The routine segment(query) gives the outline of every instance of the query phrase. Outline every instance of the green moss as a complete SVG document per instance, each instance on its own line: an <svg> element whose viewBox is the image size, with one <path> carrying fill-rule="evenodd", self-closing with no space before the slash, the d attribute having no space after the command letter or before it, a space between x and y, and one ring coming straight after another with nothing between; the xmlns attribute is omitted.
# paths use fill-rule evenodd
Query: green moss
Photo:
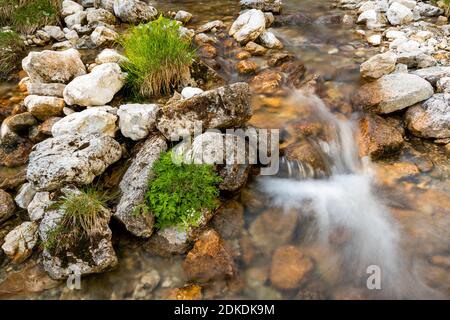
<svg viewBox="0 0 450 320"><path fill-rule="evenodd" d="M190 226L196 226L201 216L202 210L214 211L217 207L219 193L218 184L222 180L215 171L213 165L201 164L175 164L172 160L172 151L163 154L153 167L155 177L149 181L149 190L146 196L147 204L150 211L155 215L157 228L163 228L169 226L178 226L182 228L186 228Z"/></svg>
<svg viewBox="0 0 450 320"><path fill-rule="evenodd" d="M158 19L149 23L133 27L118 41L124 47L124 53L128 60L123 64L123 68L128 72L127 83L128 88L132 95L145 97L158 96L171 93L174 87L178 86L184 80L190 77L189 67L192 63L195 54L190 41L181 37L179 30L179 25L174 21L160 16Z"/></svg>
<svg viewBox="0 0 450 320"><path fill-rule="evenodd" d="M6 80L8 76L19 64L25 53L25 46L19 34L15 32L11 31L7 31L1 32L0 30L0 80Z"/></svg>

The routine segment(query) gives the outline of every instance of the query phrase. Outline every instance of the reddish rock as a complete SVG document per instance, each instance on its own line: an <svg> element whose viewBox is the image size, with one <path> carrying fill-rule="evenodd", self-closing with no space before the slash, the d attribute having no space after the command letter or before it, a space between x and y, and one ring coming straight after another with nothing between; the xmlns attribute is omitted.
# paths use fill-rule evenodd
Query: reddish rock
<svg viewBox="0 0 450 320"><path fill-rule="evenodd" d="M221 279L228 278L235 274L236 268L232 256L228 250L224 245L223 241L218 233L211 229L203 233L196 242L192 250L187 255L183 263L183 267L189 279L195 281L204 282Z"/></svg>
<svg viewBox="0 0 450 320"><path fill-rule="evenodd" d="M268 69L260 73L251 80L251 86L252 90L256 93L262 93L267 94L276 93L280 89L283 81L283 74L279 72L272 70Z"/></svg>
<svg viewBox="0 0 450 320"><path fill-rule="evenodd" d="M306 140L289 145L285 150L286 159L292 161L296 161L302 165L306 165L312 168L315 174L328 174L329 170L326 160L323 154L316 148L310 143Z"/></svg>
<svg viewBox="0 0 450 320"><path fill-rule="evenodd" d="M285 246L277 249L272 256L272 261L270 273L270 279L272 284L279 289L288 290L297 288L305 277L313 268L313 262L309 258L304 256L295 246Z"/></svg>
<svg viewBox="0 0 450 320"><path fill-rule="evenodd" d="M205 44L199 48L199 52L202 57L207 58L215 58L217 55L217 50L213 45L209 44Z"/></svg>
<svg viewBox="0 0 450 320"><path fill-rule="evenodd" d="M268 50L269 49L267 49L260 45L255 43L256 42L248 42L245 47L245 50L251 53L251 55L256 56L262 56L266 54Z"/></svg>
<svg viewBox="0 0 450 320"><path fill-rule="evenodd" d="M240 51L235 55L236 59L240 60L244 60L250 58L251 56L251 54L247 51Z"/></svg>
<svg viewBox="0 0 450 320"><path fill-rule="evenodd" d="M166 299L173 300L201 300L203 295L202 294L202 289L200 286L196 285L191 285L184 287L175 289L168 292Z"/></svg>
<svg viewBox="0 0 450 320"><path fill-rule="evenodd" d="M242 74L253 74L257 71L258 67L258 64L253 61L247 60L242 60L236 64L236 67L239 73Z"/></svg>

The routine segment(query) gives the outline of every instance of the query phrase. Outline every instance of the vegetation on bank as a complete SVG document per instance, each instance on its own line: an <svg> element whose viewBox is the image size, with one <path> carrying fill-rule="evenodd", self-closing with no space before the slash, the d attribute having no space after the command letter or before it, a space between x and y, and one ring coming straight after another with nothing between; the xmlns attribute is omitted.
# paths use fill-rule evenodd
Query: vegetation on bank
<svg viewBox="0 0 450 320"><path fill-rule="evenodd" d="M184 39L180 34L179 26L177 22L160 16L159 18L151 22L132 27L118 42L124 47L124 53L128 60L123 63L123 67L128 74L127 81L128 88L133 96L149 97L170 94L177 86L190 77L189 67L191 66L195 53L190 40Z"/></svg>
<svg viewBox="0 0 450 320"><path fill-rule="evenodd" d="M185 229L191 226L197 226L202 214L202 210L208 210L212 211L217 209L219 193L218 184L222 180L215 171L214 166L206 164L179 164L172 162L172 151L161 154L161 158L153 166L154 176L149 182L149 190L146 195L146 204L149 210L155 215L157 228L162 228L170 226L177 226Z"/></svg>
<svg viewBox="0 0 450 320"><path fill-rule="evenodd" d="M6 79L9 73L13 71L18 65L23 56L25 51L25 47L24 43L19 34L13 31L0 31L0 79Z"/></svg>
<svg viewBox="0 0 450 320"><path fill-rule="evenodd" d="M62 219L58 226L50 232L47 240L44 244L45 248L59 252L64 252L67 248L65 246L89 239L100 232L105 218L107 203L112 198L107 192L103 191L96 187L92 186L88 186L81 189L80 192L74 192L67 196L63 196L49 209L55 209L62 210L64 214Z"/></svg>

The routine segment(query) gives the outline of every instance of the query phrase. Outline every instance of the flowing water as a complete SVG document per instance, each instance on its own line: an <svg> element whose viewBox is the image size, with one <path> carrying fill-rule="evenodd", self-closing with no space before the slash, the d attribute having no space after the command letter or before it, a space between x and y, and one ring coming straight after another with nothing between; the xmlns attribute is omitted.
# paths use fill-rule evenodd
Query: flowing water
<svg viewBox="0 0 450 320"><path fill-rule="evenodd" d="M316 96L287 89L280 95L253 95L254 115L250 123L263 128L280 128L282 137L281 148L306 140L319 155L324 164L319 170L308 162L294 161L283 155L281 162L281 170L276 177L260 177L253 179L236 199L244 209L239 221L225 221L237 225L239 236L225 240L235 254L238 262L238 277L231 281L217 281L203 286L203 298L303 299L348 298L376 299L381 298L449 298L450 212L450 169L445 154L432 143L410 137L400 155L395 159L374 163L358 156L355 119L358 113L350 107L349 96L359 84L358 65L375 50L364 46L353 30L341 24L333 24L333 16L345 14L338 9L330 10L330 0L284 0L284 14L304 14L309 19L301 19L288 26L274 27L273 32L285 43L285 48L303 62L310 73L321 74L328 99L324 102ZM186 285L182 266L183 256L157 257L147 251L145 243L125 234L113 238L120 266L112 272L83 278L81 290L69 291L63 284L39 293L12 291L7 297L54 299L94 298L99 299L132 298L134 289L142 276L155 268L161 276L160 286L147 298L163 298L168 290ZM313 267L297 289L285 289L272 285L270 269L273 253L279 246L292 245L313 261ZM183 9L194 14L193 25L199 25L217 18L230 23L237 15L239 9L238 0L176 0L172 1L151 1L162 11ZM232 67L234 54L225 52L219 60L222 75L229 81L249 80L236 74ZM299 136L298 129L307 122L321 127L321 134L305 138ZM368 290L367 279L375 271L381 271L380 289Z"/></svg>

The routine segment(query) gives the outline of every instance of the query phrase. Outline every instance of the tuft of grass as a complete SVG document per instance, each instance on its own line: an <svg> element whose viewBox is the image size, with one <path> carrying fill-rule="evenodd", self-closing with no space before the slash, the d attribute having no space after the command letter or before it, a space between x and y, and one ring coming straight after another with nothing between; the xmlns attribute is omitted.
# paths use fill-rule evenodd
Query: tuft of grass
<svg viewBox="0 0 450 320"><path fill-rule="evenodd" d="M34 32L45 25L58 24L60 20L59 11L62 0L0 0L0 26L10 26L15 30L22 33L29 34Z"/></svg>
<svg viewBox="0 0 450 320"><path fill-rule="evenodd" d="M215 171L213 165L203 164L177 164L172 161L172 150L163 154L153 167L155 177L149 181L149 190L146 195L146 203L149 210L155 215L157 228L162 228L170 226L177 226L181 228L186 229L191 226L197 226L202 214L202 210L213 210L217 209L219 192L218 185L222 179Z"/></svg>
<svg viewBox="0 0 450 320"><path fill-rule="evenodd" d="M13 31L0 31L0 80L6 80L9 74L18 66L20 61L23 57L25 53L25 47L24 43L19 34Z"/></svg>
<svg viewBox="0 0 450 320"><path fill-rule="evenodd" d="M52 249L61 252L65 250L67 245L77 243L83 240L89 240L101 231L106 217L106 212L107 202L112 198L107 192L103 191L96 187L88 186L77 192L72 193L66 196L62 196L52 207L52 209L58 209L64 212L63 218L57 227L50 232L47 240L44 244L44 248Z"/></svg>
<svg viewBox="0 0 450 320"><path fill-rule="evenodd" d="M120 38L119 43L123 46L125 55L127 59L122 66L128 74L127 81L128 88L134 96L150 97L170 94L174 89L184 81L190 78L190 72L189 67L191 66L195 53L190 40L185 39L180 36L179 25L174 21L160 16L159 18L151 22L132 27L125 35Z"/></svg>

